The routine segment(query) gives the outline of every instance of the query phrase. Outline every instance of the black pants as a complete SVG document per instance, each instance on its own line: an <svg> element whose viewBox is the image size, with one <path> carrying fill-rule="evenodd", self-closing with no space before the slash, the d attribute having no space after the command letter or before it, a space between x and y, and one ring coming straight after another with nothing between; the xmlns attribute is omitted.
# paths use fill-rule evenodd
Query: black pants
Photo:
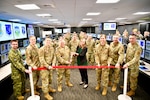
<svg viewBox="0 0 150 100"><path fill-rule="evenodd" d="M81 77L82 82L85 82L83 83L88 84L88 80L87 69L79 69Z"/></svg>

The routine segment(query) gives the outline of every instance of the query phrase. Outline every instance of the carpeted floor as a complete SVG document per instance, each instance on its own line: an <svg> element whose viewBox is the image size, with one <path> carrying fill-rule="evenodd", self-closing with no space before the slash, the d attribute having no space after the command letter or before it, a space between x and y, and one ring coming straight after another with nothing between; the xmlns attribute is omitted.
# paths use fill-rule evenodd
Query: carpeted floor
<svg viewBox="0 0 150 100"><path fill-rule="evenodd" d="M67 87L63 82L63 90L60 94L60 92L52 93L49 94L54 97L54 100L117 100L118 95L121 94L122 94L123 89L119 88L122 83L123 83L123 76L122 78L121 76L120 85L119 84L116 92L112 92L111 89L111 87L108 88L108 92L106 96L103 96L101 95L102 89L100 91L96 91L95 89L96 83L96 74L94 69L88 69L89 85L89 86L86 90L85 88L84 90L82 85L79 85L80 80L80 76L79 71L78 69L72 69L71 72L71 82L73 83L74 87ZM150 98L149 94L148 94L141 88L139 86L136 92L136 95L132 97L132 100L150 100ZM56 80L57 78L56 71L54 71L53 76L53 82L52 86L57 89L57 83L56 85L57 80ZM40 100L47 100L43 97L43 93L42 90L40 90L38 91L42 94L40 94ZM27 100L27 99L30 95L30 93L26 93L25 96L25 100ZM10 100L15 100L14 95L13 97L13 93L9 99ZM26 85L29 86L29 84ZM65 76L64 79L65 81ZM122 72L121 75L122 76ZM40 85L40 82L39 83Z"/></svg>

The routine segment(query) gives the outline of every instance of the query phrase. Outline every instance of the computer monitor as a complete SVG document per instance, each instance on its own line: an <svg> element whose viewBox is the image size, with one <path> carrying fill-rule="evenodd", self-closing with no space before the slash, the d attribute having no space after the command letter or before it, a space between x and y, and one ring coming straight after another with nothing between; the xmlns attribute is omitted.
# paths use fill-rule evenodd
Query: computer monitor
<svg viewBox="0 0 150 100"><path fill-rule="evenodd" d="M1 54L5 53L9 51L8 43L2 43L0 46L0 50L1 52L0 51Z"/></svg>
<svg viewBox="0 0 150 100"><path fill-rule="evenodd" d="M27 47L29 44L29 39L25 39L27 40L23 40L23 47Z"/></svg>
<svg viewBox="0 0 150 100"><path fill-rule="evenodd" d="M21 48L19 48L21 55L25 55L25 50L27 50L23 47Z"/></svg>
<svg viewBox="0 0 150 100"><path fill-rule="evenodd" d="M112 41L112 36L108 35L106 37L107 42L108 41Z"/></svg>
<svg viewBox="0 0 150 100"><path fill-rule="evenodd" d="M18 40L18 47L23 47L23 40Z"/></svg>
<svg viewBox="0 0 150 100"><path fill-rule="evenodd" d="M145 40L137 40L138 44L140 45L142 49L145 49Z"/></svg>
<svg viewBox="0 0 150 100"><path fill-rule="evenodd" d="M144 48L143 50L142 48L141 57L142 58L144 58L145 52Z"/></svg>
<svg viewBox="0 0 150 100"><path fill-rule="evenodd" d="M7 62L8 62L8 51L7 53L1 54L1 63L2 65Z"/></svg>
<svg viewBox="0 0 150 100"><path fill-rule="evenodd" d="M150 50L145 50L145 57L143 57L147 60L150 60Z"/></svg>
<svg viewBox="0 0 150 100"><path fill-rule="evenodd" d="M122 37L119 37L119 42L122 43L123 43L123 41Z"/></svg>
<svg viewBox="0 0 150 100"><path fill-rule="evenodd" d="M150 50L150 41L146 41L146 50Z"/></svg>

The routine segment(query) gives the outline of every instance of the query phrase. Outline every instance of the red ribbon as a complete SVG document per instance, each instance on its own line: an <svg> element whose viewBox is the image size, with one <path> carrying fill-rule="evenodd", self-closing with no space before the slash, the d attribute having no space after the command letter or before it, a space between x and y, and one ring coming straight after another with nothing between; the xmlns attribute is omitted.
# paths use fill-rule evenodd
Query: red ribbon
<svg viewBox="0 0 150 100"><path fill-rule="evenodd" d="M69 69L83 69L94 68L92 69L99 68L115 68L115 66L53 66L51 67L55 69L56 68L60 69L58 68ZM41 67L40 67L36 69L31 68L33 69L31 70L47 70L49 69L43 66Z"/></svg>

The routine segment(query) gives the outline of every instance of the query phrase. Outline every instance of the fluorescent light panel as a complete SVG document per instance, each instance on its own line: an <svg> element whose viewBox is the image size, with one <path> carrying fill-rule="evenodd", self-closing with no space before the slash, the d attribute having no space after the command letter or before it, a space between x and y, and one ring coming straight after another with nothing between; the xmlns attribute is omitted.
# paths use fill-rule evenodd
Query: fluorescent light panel
<svg viewBox="0 0 150 100"><path fill-rule="evenodd" d="M124 20L128 18L126 18L117 18L114 20Z"/></svg>
<svg viewBox="0 0 150 100"><path fill-rule="evenodd" d="M9 19L9 21L20 22L22 20L18 19Z"/></svg>
<svg viewBox="0 0 150 100"><path fill-rule="evenodd" d="M38 24L42 22L33 22L34 24Z"/></svg>
<svg viewBox="0 0 150 100"><path fill-rule="evenodd" d="M38 16L43 17L47 17L52 15L50 14L35 14Z"/></svg>
<svg viewBox="0 0 150 100"><path fill-rule="evenodd" d="M39 7L35 4L25 4L21 5L16 5L14 6L23 10L33 10L40 9L40 7Z"/></svg>
<svg viewBox="0 0 150 100"><path fill-rule="evenodd" d="M91 12L89 13L85 14L87 15L100 15L100 13L98 12Z"/></svg>
<svg viewBox="0 0 150 100"><path fill-rule="evenodd" d="M48 19L48 21L58 21L58 19Z"/></svg>
<svg viewBox="0 0 150 100"><path fill-rule="evenodd" d="M137 13L133 13L133 15L141 15L150 14L150 12L135 12Z"/></svg>
<svg viewBox="0 0 150 100"><path fill-rule="evenodd" d="M92 18L84 18L81 20L92 20Z"/></svg>
<svg viewBox="0 0 150 100"><path fill-rule="evenodd" d="M120 1L121 0L97 0L96 3L116 3Z"/></svg>

